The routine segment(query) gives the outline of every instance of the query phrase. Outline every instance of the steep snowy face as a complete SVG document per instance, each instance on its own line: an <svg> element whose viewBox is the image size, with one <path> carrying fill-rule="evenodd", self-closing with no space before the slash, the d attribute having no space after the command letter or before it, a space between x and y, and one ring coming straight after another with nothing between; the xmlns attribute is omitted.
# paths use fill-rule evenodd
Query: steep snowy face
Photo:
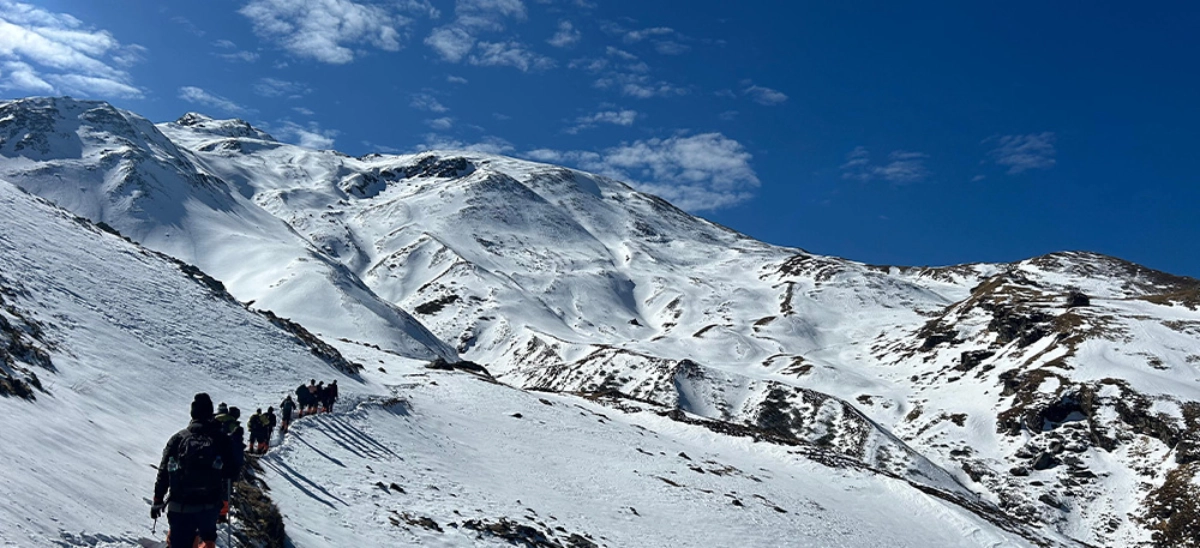
<svg viewBox="0 0 1200 548"><path fill-rule="evenodd" d="M130 546L148 527L146 498L151 495L160 453L168 438L188 423L188 403L196 392L208 392L216 402L227 401L249 410L279 403L276 398L305 378L338 379L350 387L362 383L343 360L319 358L301 339L237 302L214 280L184 264L97 229L94 225L0 181L0 284L0 460L0 544L15 546Z"/></svg>
<svg viewBox="0 0 1200 548"><path fill-rule="evenodd" d="M975 285L969 297L951 305L917 329L881 338L872 351L880 362L909 378L920 400L896 431L919 447L940 447L961 465L976 486L992 493L1015 515L1057 524L1078 538L1101 544L1149 542L1156 546L1181 546L1196 534L1196 479L1200 457L1200 383L1196 368L1200 361L1200 281L1161 273L1114 258L1084 253L1059 253L1016 263Z"/></svg>
<svg viewBox="0 0 1200 548"><path fill-rule="evenodd" d="M965 501L974 490L1008 515L1097 545L1170 545L1199 532L1195 491L1200 343L1198 281L1154 272L1113 258L1081 253L1058 254L1016 263L929 268L879 267L764 244L690 215L619 182L569 169L477 153L444 151L398 156L370 155L359 158L281 144L241 122L188 115L146 133L145 146L165 151L157 162L205 177L230 209L210 206L195 185L168 185L186 190L184 214L176 224L133 221L136 208L112 217L112 224L137 240L198 265L225 282L238 297L289 316L341 346L361 343L396 350L391 311L408 309L450 346L434 352L483 362L499 379L516 386L589 397L620 410L643 407L682 423L704 417L735 431L906 480ZM25 186L85 213L92 201L52 195L54 172L73 162L96 166L71 172L90 189L109 171L69 145L104 149L116 131L82 134L83 118L58 103L59 118L16 112L0 120L25 120L0 143L0 169Z"/></svg>
<svg viewBox="0 0 1200 548"><path fill-rule="evenodd" d="M256 201L352 270L378 294L416 312L435 333L512 384L549 391L617 393L693 414L739 423L838 451L877 469L948 489L972 488L1021 518L1043 523L1090 542L1165 542L1155 528L1178 530L1193 512L1155 513L1193 477L1187 456L1177 466L1149 467L1144 447L1171 460L1192 436L1187 402L1195 402L1197 338L1188 309L1191 281L1162 282L1162 275L1108 257L1067 253L1013 264L923 268L876 267L763 244L687 214L615 181L562 168L475 153L447 152L357 158L284 146L252 148L177 128L163 128L173 140L193 149L206 168L252 193ZM1083 412L1111 443L1064 444L1058 435L1084 424L1066 410L1082 391L1096 405ZM1065 429L1029 427L1030 403L1066 420ZM1141 322L1098 344L1093 325ZM1149 351L1166 373L1141 374ZM1080 296L1096 303L1086 310L1059 304ZM1034 380L1063 377L1054 388ZM1089 350L1063 350L1086 339Z"/></svg>
<svg viewBox="0 0 1200 548"><path fill-rule="evenodd" d="M771 247L697 218L618 182L566 169L487 155L450 153L350 158L336 153L283 146L253 149L223 144L246 140L218 138L166 124L163 129L172 139L198 151L197 161L232 184L253 190L254 201L286 221L326 253L341 261L381 296L417 311L441 337L457 342L459 351L521 386L562 391L615 390L694 414L766 427L798 439L838 449L884 471L926 481L940 489L963 490L956 480L843 400L781 380L777 373L798 363L794 348L844 345L859 333L812 327L825 316L846 314L876 322L859 328L871 336L891 324L870 313L887 292L859 295L855 306L842 306L842 295L829 295L818 316L786 313L795 288L770 279L771 264L784 262L800 251ZM894 281L931 309L951 301L913 284ZM863 267L836 259L821 259L859 270ZM920 318L908 310L899 317Z"/></svg>
<svg viewBox="0 0 1200 548"><path fill-rule="evenodd" d="M793 445L720 434L711 424L677 420L649 409L618 411L579 397L524 392L469 373L434 370L371 345L337 340L338 353L301 330L280 330L277 318L250 310L193 267L132 243L0 180L0 252L0 387L0 498L0 545L127 547L150 535L149 500L163 444L188 421L188 402L197 391L246 410L268 407L306 378L341 381L341 398L336 412L300 419L258 464L286 521L289 544L297 547L427 545L501 548L523 540L543 546L789 545L799 537L818 544L865 548L879 545L920 547L1075 546L1010 520L979 503L876 474L847 463L819 463ZM236 527L249 525L235 513Z"/></svg>
<svg viewBox="0 0 1200 548"><path fill-rule="evenodd" d="M456 353L399 307L380 298L342 265L318 250L286 224L192 161L192 152L180 149L145 119L100 102L36 98L0 103L0 174L27 190L94 221L106 223L138 242L198 266L222 280L237 297L296 320L315 331L338 338L365 338L394 351L417 358L454 357ZM248 134L247 142L269 137L240 121L215 121L187 115L180 122L199 134Z"/></svg>

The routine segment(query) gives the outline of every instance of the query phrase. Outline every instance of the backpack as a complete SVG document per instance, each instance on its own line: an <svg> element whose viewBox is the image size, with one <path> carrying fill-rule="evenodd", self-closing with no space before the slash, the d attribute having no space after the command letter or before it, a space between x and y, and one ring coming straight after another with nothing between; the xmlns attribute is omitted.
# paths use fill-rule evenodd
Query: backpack
<svg viewBox="0 0 1200 548"><path fill-rule="evenodd" d="M212 435L218 433L216 429L188 429L180 439L177 449L176 469L171 470L170 485L173 502L200 504L210 502L219 502L223 496L223 469L226 463L222 462L218 441Z"/></svg>

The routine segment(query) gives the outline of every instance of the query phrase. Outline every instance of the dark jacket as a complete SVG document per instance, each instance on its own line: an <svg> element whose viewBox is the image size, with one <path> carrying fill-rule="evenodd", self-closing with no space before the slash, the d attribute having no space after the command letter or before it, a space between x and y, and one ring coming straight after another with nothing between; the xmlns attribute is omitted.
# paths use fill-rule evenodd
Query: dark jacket
<svg viewBox="0 0 1200 548"><path fill-rule="evenodd" d="M296 405L293 400L289 399L285 399L280 405L281 412L284 420L290 420L295 409Z"/></svg>
<svg viewBox="0 0 1200 548"><path fill-rule="evenodd" d="M309 406L312 398L312 394L307 385L301 384L297 389L295 393L297 397L297 401L301 407L305 407Z"/></svg>
<svg viewBox="0 0 1200 548"><path fill-rule="evenodd" d="M271 430L272 432L277 424L277 418L274 412L269 411L264 415L266 422L266 433L269 438Z"/></svg>
<svg viewBox="0 0 1200 548"><path fill-rule="evenodd" d="M154 492L155 500L163 500L170 490L170 503L182 505L219 505L225 500L225 480L239 477L242 460L241 455L234 451L232 442L219 423L212 419L191 422L188 427L172 436L164 449L156 480ZM222 465L218 472L212 474L213 478L202 485L192 486L187 490L181 490L177 482L183 482L169 470L171 459L180 460L180 448L182 441L191 435L201 435L211 438L216 455L221 459Z"/></svg>

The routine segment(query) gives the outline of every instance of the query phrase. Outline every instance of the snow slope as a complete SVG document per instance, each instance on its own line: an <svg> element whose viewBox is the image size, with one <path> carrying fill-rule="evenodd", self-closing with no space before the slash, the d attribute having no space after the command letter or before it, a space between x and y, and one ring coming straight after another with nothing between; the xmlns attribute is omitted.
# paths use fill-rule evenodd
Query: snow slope
<svg viewBox="0 0 1200 548"><path fill-rule="evenodd" d="M282 144L240 120L216 120L195 114L152 127L135 115L96 103L38 99L0 105L0 175L91 219L107 221L135 240L198 265L227 284L238 298L293 318L342 348L373 345L421 358L458 355L486 365L501 381L517 387L585 397L617 410L632 406L708 419L798 448L834 454L868 470L966 501L978 496L1014 519L1098 545L1171 546L1200 534L1200 506L1195 479L1200 470L1200 283L1090 253L1061 253L1010 264L981 264L936 268L881 267L764 244L698 218L613 180L559 167L470 152L436 151L414 155L354 157Z"/></svg>
<svg viewBox="0 0 1200 548"><path fill-rule="evenodd" d="M339 379L344 386L359 383L321 360L294 336L183 270L183 265L117 237L0 181L0 290L6 326L23 326L19 336L49 359L41 364L27 363L18 356L4 368L23 367L37 376L43 389L34 391L35 400L0 396L0 501L0 546L94 546L98 541L125 547L149 530L148 505L161 452L168 438L187 424L191 395L202 390L249 411L278 403L276 395L308 378ZM5 363L15 356L0 350Z"/></svg>
<svg viewBox="0 0 1200 548"><path fill-rule="evenodd" d="M177 147L144 118L100 102L36 98L0 103L0 177L93 221L106 223L138 242L197 266L222 280L236 297L300 322L313 331L336 337L362 337L415 358L454 357L455 353L403 310L381 299L342 266L328 258L283 223L195 165L188 153ZM190 118L198 127L205 126L204 118ZM247 129L243 134L267 137ZM247 127L244 122L221 126Z"/></svg>
<svg viewBox="0 0 1200 548"><path fill-rule="evenodd" d="M187 403L197 390L246 409L272 404L300 378L339 379L344 394L339 413L302 419L280 447L262 461L295 546L390 546L405 543L440 546L506 546L507 540L480 532L503 518L567 543L573 533L603 546L744 545L876 546L884 538L898 546L1029 546L1028 541L903 481L856 469L828 468L776 446L730 438L647 414L606 418L609 410L577 398L529 393L461 372L434 372L389 351L341 343L351 360L371 364L372 378L349 377L313 355L298 339L242 305L194 270L98 228L0 181L0 240L0 285L7 325L37 325L21 336L44 351L51 363L32 366L41 386L32 400L0 397L0 463L0 546L131 546L148 533L147 503L161 446L187 419ZM431 518L441 532L413 524Z"/></svg>

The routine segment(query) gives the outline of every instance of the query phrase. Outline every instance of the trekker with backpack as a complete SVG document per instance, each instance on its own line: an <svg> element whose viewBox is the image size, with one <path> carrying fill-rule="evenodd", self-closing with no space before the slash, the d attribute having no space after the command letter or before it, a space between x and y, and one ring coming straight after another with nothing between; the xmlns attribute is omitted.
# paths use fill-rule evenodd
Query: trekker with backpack
<svg viewBox="0 0 1200 548"><path fill-rule="evenodd" d="M335 379L326 389L326 411L331 413L338 397L338 387L337 382Z"/></svg>
<svg viewBox="0 0 1200 548"><path fill-rule="evenodd" d="M307 415L308 404L311 393L305 384L301 383L295 392L299 410L298 417L303 417Z"/></svg>
<svg viewBox="0 0 1200 548"><path fill-rule="evenodd" d="M311 379L308 388L310 393L308 401L309 413L307 414L314 414L318 412L319 401L323 383L323 381L319 384L316 383L315 379Z"/></svg>
<svg viewBox="0 0 1200 548"><path fill-rule="evenodd" d="M281 404L281 414L280 431L281 435L286 433L291 424L293 411L297 407L290 394L289 394Z"/></svg>
<svg viewBox="0 0 1200 548"><path fill-rule="evenodd" d="M277 419L273 407L269 407L264 417L265 419L265 424L264 435L262 439L264 446L263 454L270 446L270 441L276 425L277 423Z"/></svg>
<svg viewBox="0 0 1200 548"><path fill-rule="evenodd" d="M151 518L157 520L165 508L169 525L168 545L188 548L198 536L201 548L216 548L217 523L227 499L226 482L236 478L241 471L230 440L214 418L211 398L205 392L194 395L190 410L191 421L187 427L171 437L164 449L155 484Z"/></svg>
<svg viewBox="0 0 1200 548"><path fill-rule="evenodd" d="M250 433L249 454L254 455L259 454L262 433L263 415L260 407L248 420L248 426Z"/></svg>

